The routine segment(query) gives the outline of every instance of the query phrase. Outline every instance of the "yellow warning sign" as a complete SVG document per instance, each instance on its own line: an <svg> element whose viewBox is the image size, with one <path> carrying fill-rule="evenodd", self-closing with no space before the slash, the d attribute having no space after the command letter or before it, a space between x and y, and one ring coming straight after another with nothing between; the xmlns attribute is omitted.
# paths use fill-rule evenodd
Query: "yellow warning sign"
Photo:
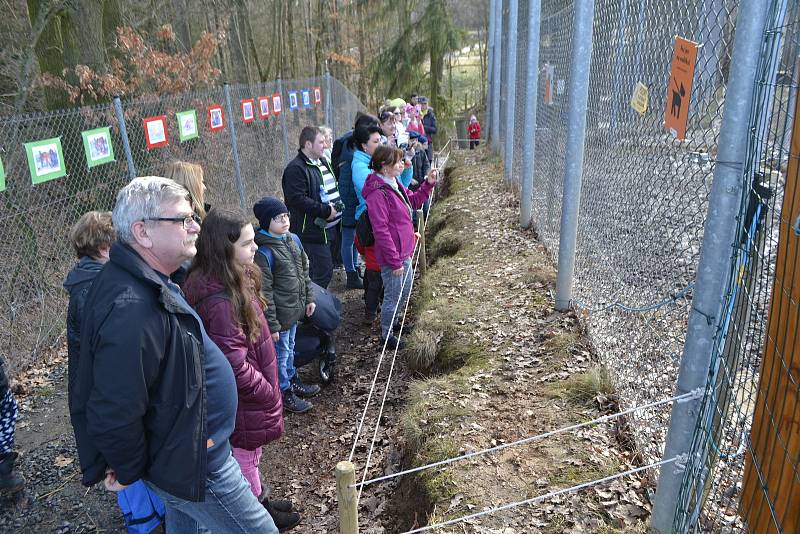
<svg viewBox="0 0 800 534"><path fill-rule="evenodd" d="M649 99L649 88L641 82L637 82L634 89L630 103L631 107L641 115L643 115L647 112Z"/></svg>
<svg viewBox="0 0 800 534"><path fill-rule="evenodd" d="M687 121L692 89L693 78L697 54L697 44L677 36L676 35L673 53L670 77L667 90L665 117L665 127L679 140L685 139Z"/></svg>

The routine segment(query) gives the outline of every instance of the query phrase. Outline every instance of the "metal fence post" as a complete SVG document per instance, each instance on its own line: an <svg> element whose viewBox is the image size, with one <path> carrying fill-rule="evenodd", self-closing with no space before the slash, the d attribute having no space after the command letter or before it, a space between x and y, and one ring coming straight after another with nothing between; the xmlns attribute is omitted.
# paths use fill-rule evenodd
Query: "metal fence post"
<svg viewBox="0 0 800 534"><path fill-rule="evenodd" d="M137 177L137 173L135 167L133 159L128 135L123 111L120 98L116 95L113 99L114 108L119 127L119 132L122 139L123 147L127 164L129 177L132 180Z"/></svg>
<svg viewBox="0 0 800 534"><path fill-rule="evenodd" d="M496 154L499 150L500 137L499 133L500 127L500 100L502 72L502 23L503 19L502 12L503 0L495 0L494 12L495 26L493 39L494 43L493 72L492 76L493 80L490 97L490 104L492 108L490 130L491 146Z"/></svg>
<svg viewBox="0 0 800 534"><path fill-rule="evenodd" d="M512 180L514 151L515 130L514 126L515 122L516 76L517 48L518 0L510 0L509 9L509 26L507 34L508 74L506 86L505 123L504 175L506 182L510 183Z"/></svg>
<svg viewBox="0 0 800 534"><path fill-rule="evenodd" d="M234 164L234 174L239 194L239 200L241 209L245 210L245 195L244 186L241 175L241 169L238 151L237 139L235 123L231 101L229 84L225 82L223 87L227 114L231 137L231 146Z"/></svg>
<svg viewBox="0 0 800 534"><path fill-rule="evenodd" d="M715 166L702 247L697 273L696 286L689 317L686 339L675 394L680 395L705 386L708 379L715 338L727 291L737 226L736 221L742 200L744 160L750 135L749 122L753 101L753 89L768 9L764 0L742 0L738 9L734 47L718 146L717 165ZM678 505L683 475L678 469L664 467L660 472L651 522L654 532L665 533L671 532ZM664 454L665 460L690 452L702 398L673 405ZM706 463L704 458L692 458L693 463Z"/></svg>
<svg viewBox="0 0 800 534"><path fill-rule="evenodd" d="M493 121L492 114L492 105L491 107L493 89L494 61L495 47L494 40L495 24L496 26L495 15L495 7L498 0L490 0L488 8L489 10L489 20L487 38L488 51L487 58L487 83L486 100L484 103L486 111L485 121L487 138L491 143L491 125Z"/></svg>
<svg viewBox="0 0 800 534"><path fill-rule="evenodd" d="M588 106L588 95L592 48L592 31L594 12L594 0L576 0L575 7L573 33L573 45L571 53L569 78L568 125L566 146L564 183L559 243L555 307L561 311L569 309L572 296L578 216L580 201L585 139L586 117Z"/></svg>
<svg viewBox="0 0 800 534"><path fill-rule="evenodd" d="M523 104L525 108L523 125L531 134L528 149L523 151L521 196L520 207L520 224L523 228L527 228L531 225L532 215L533 188L535 173L535 160L537 121L539 57L539 49L541 14L541 0L529 0L528 9L527 27L526 94Z"/></svg>
<svg viewBox="0 0 800 534"><path fill-rule="evenodd" d="M325 108L325 124L333 131L335 136L336 132L334 123L333 122L332 109L331 76L327 69L327 59L326 62L325 83L325 100L324 104Z"/></svg>
<svg viewBox="0 0 800 534"><path fill-rule="evenodd" d="M282 79L278 78L277 83L278 91L281 96L282 106L280 116L284 154L285 159L283 163L284 165L289 162L289 157L288 134L286 120L286 102L283 98L284 95Z"/></svg>

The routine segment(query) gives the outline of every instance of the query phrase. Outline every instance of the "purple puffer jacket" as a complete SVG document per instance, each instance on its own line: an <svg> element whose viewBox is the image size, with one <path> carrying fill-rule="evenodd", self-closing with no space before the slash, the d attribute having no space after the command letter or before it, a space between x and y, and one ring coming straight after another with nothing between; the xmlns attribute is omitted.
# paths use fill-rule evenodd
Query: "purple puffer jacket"
<svg viewBox="0 0 800 534"><path fill-rule="evenodd" d="M365 199L375 240L375 253L377 261L381 267L390 267L394 270L401 268L404 260L412 256L415 244L414 227L407 206L396 192L376 173L372 173L367 178L361 194ZM413 209L420 209L434 187L425 179L415 193L409 190L396 180L399 188L406 193Z"/></svg>
<svg viewBox="0 0 800 534"><path fill-rule="evenodd" d="M255 344L251 342L236 323L231 302L226 296L222 283L217 278L194 271L186 280L183 289L187 300L195 309L202 320L208 335L224 354L232 366L238 390L238 404L234 431L230 439L232 446L251 451L280 437L284 429L282 398L278 383L276 352L265 316L259 302L254 299L252 305L257 307L261 325L261 335Z"/></svg>

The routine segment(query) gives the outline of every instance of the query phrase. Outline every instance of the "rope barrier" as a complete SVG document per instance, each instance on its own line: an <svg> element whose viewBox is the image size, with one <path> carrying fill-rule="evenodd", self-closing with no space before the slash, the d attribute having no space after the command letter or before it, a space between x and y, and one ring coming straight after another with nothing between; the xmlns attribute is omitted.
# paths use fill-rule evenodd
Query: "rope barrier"
<svg viewBox="0 0 800 534"><path fill-rule="evenodd" d="M605 422L639 411L674 402L682 403L694 399L701 398L704 394L703 388L699 388L687 393L636 407L620 412L600 417L589 421L528 437L509 443L468 453L460 456L439 461L391 474L360 482L351 487L362 487L374 483L441 466L478 456L499 451L514 446L521 445L536 441L562 433L580 429L589 426Z"/></svg>
<svg viewBox="0 0 800 534"><path fill-rule="evenodd" d="M580 484L567 488L555 491L539 496L521 501L511 503L458 518L411 530L405 532L402 534L412 534L423 532L466 521L505 510L528 504L534 504L563 494L570 493L618 479L647 470L663 466L667 464L674 463L680 468L684 468L687 457L686 453L669 459L663 460L641 467L629 470L625 472Z"/></svg>

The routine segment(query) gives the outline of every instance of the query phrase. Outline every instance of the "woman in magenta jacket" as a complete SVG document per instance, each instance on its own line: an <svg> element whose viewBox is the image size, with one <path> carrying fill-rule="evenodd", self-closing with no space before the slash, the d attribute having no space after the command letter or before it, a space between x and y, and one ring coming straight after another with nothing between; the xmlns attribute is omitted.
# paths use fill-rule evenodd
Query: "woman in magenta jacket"
<svg viewBox="0 0 800 534"><path fill-rule="evenodd" d="M237 385L238 404L234 431L230 439L234 457L237 461L257 498L262 492L259 470L262 446L280 437L284 429L282 398L278 382L276 353L264 312L266 304L261 294L261 274L253 262L256 249L254 228L242 214L231 210L213 209L204 220L202 231L197 241L197 252L183 287L187 300L197 311L209 336L225 355L233 369ZM268 502L264 501L267 508L279 524ZM281 501L281 508L285 508L285 501Z"/></svg>
<svg viewBox="0 0 800 534"><path fill-rule="evenodd" d="M381 325L382 337L389 348L402 347L393 334L394 324L402 315L413 277L411 261L415 245L415 233L412 221L412 211L421 208L429 196L437 180L436 170L431 170L418 190L412 193L397 178L404 172L403 150L382 145L373 152L370 167L374 172L367 177L362 192L366 205L375 240L374 247L377 261L381 268L381 275L384 287L384 298L381 310Z"/></svg>

